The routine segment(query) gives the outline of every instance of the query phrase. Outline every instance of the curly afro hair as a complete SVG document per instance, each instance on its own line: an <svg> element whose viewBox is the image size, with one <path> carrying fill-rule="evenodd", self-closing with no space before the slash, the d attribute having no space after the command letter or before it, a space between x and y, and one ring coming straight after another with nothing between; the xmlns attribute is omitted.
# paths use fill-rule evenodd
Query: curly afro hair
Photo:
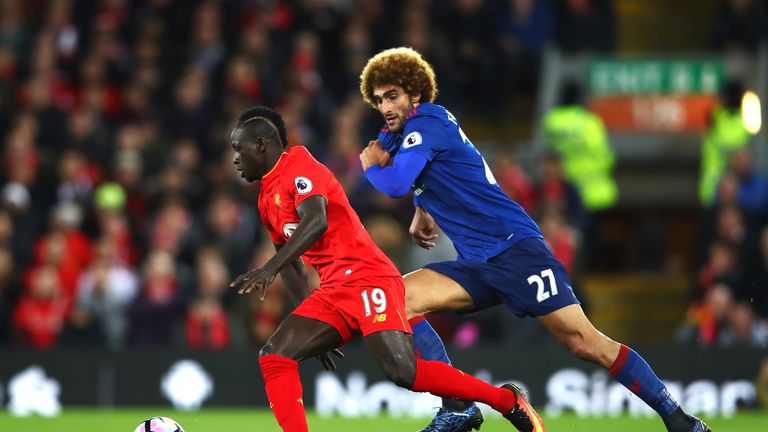
<svg viewBox="0 0 768 432"><path fill-rule="evenodd" d="M421 94L421 102L433 102L438 94L435 74L431 65L414 49L406 47L399 47L382 51L370 59L360 75L360 91L364 100L375 109L377 106L373 99L374 88L385 85L394 85L402 87L407 94L412 95Z"/></svg>

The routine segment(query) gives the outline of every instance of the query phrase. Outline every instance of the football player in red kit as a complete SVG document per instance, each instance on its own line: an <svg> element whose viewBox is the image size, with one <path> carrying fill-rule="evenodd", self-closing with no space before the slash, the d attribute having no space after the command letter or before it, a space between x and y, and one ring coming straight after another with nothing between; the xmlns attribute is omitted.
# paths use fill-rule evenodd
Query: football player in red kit
<svg viewBox="0 0 768 432"><path fill-rule="evenodd" d="M414 391L427 392L443 397L483 402L500 412L521 431L544 431L542 422L518 388L509 384L498 388L462 372L443 362L418 359L414 355L412 333L404 312L404 286L400 274L394 265L373 242L350 205L339 183L330 171L312 157L305 147L297 146L286 149L286 130L280 114L268 107L255 107L243 113L231 135L235 167L248 182L261 181L258 205L263 222L269 231L278 252L263 266L236 277L231 284L240 294L255 291L262 298L271 282L280 273L290 293L298 294L300 303L282 323L260 351L259 360L271 409L284 432L308 431L297 362L317 355L328 369L335 367L328 354L349 340L353 331L362 333L365 343L385 376L397 385ZM310 293L302 258L314 266L320 275L321 286Z"/></svg>

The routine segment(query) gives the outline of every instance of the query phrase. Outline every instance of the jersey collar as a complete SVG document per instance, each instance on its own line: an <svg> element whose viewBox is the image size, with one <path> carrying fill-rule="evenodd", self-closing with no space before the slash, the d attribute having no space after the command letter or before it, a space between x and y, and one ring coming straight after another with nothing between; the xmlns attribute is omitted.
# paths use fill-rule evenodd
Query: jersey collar
<svg viewBox="0 0 768 432"><path fill-rule="evenodd" d="M407 115L406 113L405 120L406 120L415 115L418 109L418 106L415 106Z"/></svg>
<svg viewBox="0 0 768 432"><path fill-rule="evenodd" d="M265 174L263 175L261 179L262 181L267 180L268 175L269 176L276 171L281 162L287 154L287 151L283 151L274 166Z"/></svg>

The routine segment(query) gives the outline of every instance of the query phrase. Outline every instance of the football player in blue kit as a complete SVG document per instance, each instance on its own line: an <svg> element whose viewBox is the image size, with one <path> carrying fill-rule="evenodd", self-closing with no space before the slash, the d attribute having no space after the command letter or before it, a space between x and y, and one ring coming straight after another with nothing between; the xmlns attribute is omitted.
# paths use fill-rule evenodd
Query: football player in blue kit
<svg viewBox="0 0 768 432"><path fill-rule="evenodd" d="M386 122L377 139L369 144L359 156L366 178L380 191L392 197L402 197L413 189L415 212L409 232L417 244L426 249L433 248L437 226L452 240L458 254L456 261L434 263L404 276L406 288L406 310L413 326L416 349L425 359L449 361L442 342L426 321L418 322L418 318L429 312L445 310L481 310L503 303L514 315L535 317L578 358L595 363L607 369L610 375L658 412L669 432L705 432L711 430L700 420L684 412L644 359L632 349L607 337L590 323L573 292L565 268L552 254L536 224L523 209L501 190L486 162L462 130L457 119L446 108L433 103L437 93L434 71L418 52L409 48L395 48L381 52L370 59L361 74L360 90L365 101L381 113ZM444 405L426 431L465 432L478 427L479 411L475 405L449 406ZM517 429L537 432L545 429L533 420Z"/></svg>

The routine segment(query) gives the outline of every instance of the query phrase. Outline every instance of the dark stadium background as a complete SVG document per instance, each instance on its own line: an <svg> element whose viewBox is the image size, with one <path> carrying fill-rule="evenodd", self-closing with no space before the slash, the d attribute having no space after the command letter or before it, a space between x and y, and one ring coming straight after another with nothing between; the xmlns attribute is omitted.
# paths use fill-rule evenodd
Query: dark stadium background
<svg viewBox="0 0 768 432"><path fill-rule="evenodd" d="M732 81L765 101L768 90L768 7L761 0L509 0L304 0L144 0L4 0L0 4L0 404L11 405L13 379L38 364L60 387L63 406L171 405L160 382L177 359L193 359L213 378L215 390L206 405L265 405L255 353L289 310L279 278L263 303L226 289L231 278L266 260L274 251L254 208L259 186L243 183L234 171L228 135L240 112L258 103L276 107L285 115L290 145L304 145L336 174L375 241L404 273L455 254L446 238L429 254L412 245L406 232L412 215L411 199L392 200L375 192L362 175L357 155L381 127L380 115L362 102L357 88L359 73L370 55L400 44L418 48L437 70L439 102L449 108L486 158L502 188L541 222L548 240L565 260L588 314L601 330L645 352L663 378L675 381L686 394L713 394L718 403L693 401L694 410L714 416L768 405L768 182L765 127L751 139L751 161L759 187L748 189L724 212L720 203L703 207L698 198L700 149L710 113ZM619 202L597 213L576 208L578 224L560 205L554 213L541 177L546 141L540 120L556 105L561 85L571 80L582 86L588 105L604 117L617 162L612 174L619 187ZM589 377L595 370L572 359L533 319L519 320L500 308L474 315L436 314L430 317L459 367L526 383L538 407L553 401L547 386L556 372L575 367ZM707 67L716 71L710 84L642 86L636 81L651 64L699 80ZM381 380L354 341L338 378L360 370L371 380ZM319 367L309 364L303 377L311 402ZM95 286L104 286L109 302L94 294ZM599 76L625 76L602 86ZM232 373L234 365L250 369L245 377Z"/></svg>

